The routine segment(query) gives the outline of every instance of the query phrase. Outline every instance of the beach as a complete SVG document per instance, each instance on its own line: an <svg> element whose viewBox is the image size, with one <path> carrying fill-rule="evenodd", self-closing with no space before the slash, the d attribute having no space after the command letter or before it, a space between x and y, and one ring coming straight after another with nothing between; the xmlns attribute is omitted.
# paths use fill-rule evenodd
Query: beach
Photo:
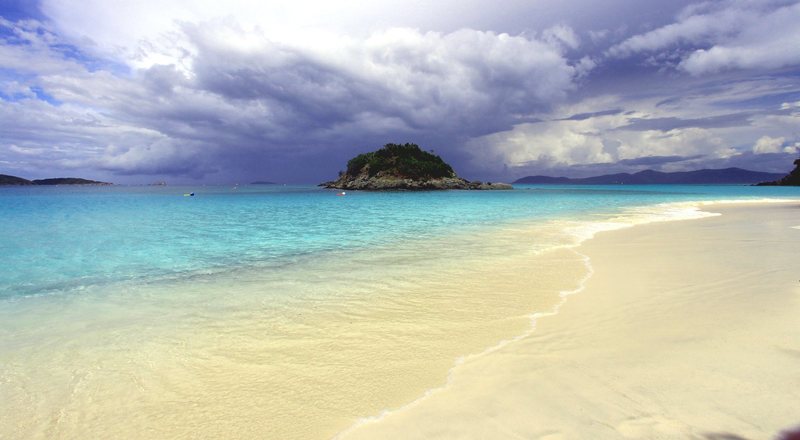
<svg viewBox="0 0 800 440"><path fill-rule="evenodd" d="M798 361L796 248L798 202L782 189L757 190L747 187L647 187L631 188L532 188L505 193L354 193L344 199L314 188L232 190L219 187L190 201L160 189L112 188L5 191L0 246L12 257L0 275L0 438L476 438L654 438L681 438L725 432L749 438L766 438L794 423Z"/></svg>
<svg viewBox="0 0 800 440"><path fill-rule="evenodd" d="M338 437L345 439L390 438L648 438L767 439L800 424L800 331L800 287L797 254L800 203L714 204L703 206L703 210L720 215L685 221L660 222L601 233L574 250L589 259L592 273L581 289L568 296L555 313L538 317L533 333L482 355L470 357L451 371L447 384L406 406L361 421Z"/></svg>
<svg viewBox="0 0 800 440"><path fill-rule="evenodd" d="M614 439L800 440L800 4L800 0L506 1L377 1L0 0L0 440L189 439L343 440Z"/></svg>

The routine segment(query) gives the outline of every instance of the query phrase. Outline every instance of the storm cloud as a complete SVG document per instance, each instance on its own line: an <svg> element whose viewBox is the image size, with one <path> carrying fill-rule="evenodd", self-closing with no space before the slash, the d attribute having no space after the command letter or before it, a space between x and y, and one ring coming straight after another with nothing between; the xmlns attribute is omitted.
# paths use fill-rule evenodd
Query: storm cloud
<svg viewBox="0 0 800 440"><path fill-rule="evenodd" d="M434 150L470 178L510 179L535 164L544 171L586 167L697 166L749 157L751 166L779 167L774 156L796 154L800 68L795 23L800 3L787 1L721 2L713 9L705 3L665 2L660 15L631 1L612 1L603 8L575 2L510 2L506 10L481 1L469 2L453 14L440 13L454 2L440 2L418 12L395 0L365 5L354 0L334 7L314 0L222 6L216 2L173 1L124 3L116 6L93 0L80 4L44 0L35 7L10 7L0 13L0 173L39 177L72 173L130 183L161 179L224 182L252 179L312 183L333 177L351 155L391 142L415 142ZM646 13L649 25L640 24Z"/></svg>

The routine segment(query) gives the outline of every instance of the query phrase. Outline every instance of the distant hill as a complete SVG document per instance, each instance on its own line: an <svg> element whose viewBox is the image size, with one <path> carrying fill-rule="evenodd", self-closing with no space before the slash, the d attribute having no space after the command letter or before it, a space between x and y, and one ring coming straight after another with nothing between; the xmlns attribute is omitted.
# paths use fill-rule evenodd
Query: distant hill
<svg viewBox="0 0 800 440"><path fill-rule="evenodd" d="M277 184L275 182L265 181L256 181L249 183L252 185L273 185Z"/></svg>
<svg viewBox="0 0 800 440"><path fill-rule="evenodd" d="M49 178L47 179L40 179L31 181L36 185L110 185L110 183L79 178Z"/></svg>
<svg viewBox="0 0 800 440"><path fill-rule="evenodd" d="M771 180L776 180L784 176L782 174L753 171L739 168L727 168L725 169L705 169L693 171L668 173L651 170L646 170L632 174L628 173L611 174L584 178L550 177L546 176L529 176L516 180L515 184L580 184L584 185L607 184L751 184Z"/></svg>
<svg viewBox="0 0 800 440"><path fill-rule="evenodd" d="M758 186L800 186L800 159L794 160L795 169L793 170L787 175L775 180L771 181L766 181L758 183Z"/></svg>
<svg viewBox="0 0 800 440"><path fill-rule="evenodd" d="M15 176L6 175L0 174L0 185L35 185L32 181L22 178Z"/></svg>
<svg viewBox="0 0 800 440"><path fill-rule="evenodd" d="M97 181L79 178L52 178L46 179L28 180L20 177L0 174L0 185L111 185L111 183Z"/></svg>

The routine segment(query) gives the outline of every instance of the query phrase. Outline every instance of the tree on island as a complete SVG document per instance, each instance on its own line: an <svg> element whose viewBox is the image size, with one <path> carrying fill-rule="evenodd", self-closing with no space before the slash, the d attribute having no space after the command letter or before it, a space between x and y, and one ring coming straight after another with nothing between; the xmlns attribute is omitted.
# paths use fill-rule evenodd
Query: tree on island
<svg viewBox="0 0 800 440"><path fill-rule="evenodd" d="M424 151L416 144L411 143L399 144L389 143L377 151L361 154L348 161L346 174L355 175L366 171L371 178L381 172L391 172L401 177L413 179L424 179L454 177L455 173L450 165L446 163L437 155Z"/></svg>

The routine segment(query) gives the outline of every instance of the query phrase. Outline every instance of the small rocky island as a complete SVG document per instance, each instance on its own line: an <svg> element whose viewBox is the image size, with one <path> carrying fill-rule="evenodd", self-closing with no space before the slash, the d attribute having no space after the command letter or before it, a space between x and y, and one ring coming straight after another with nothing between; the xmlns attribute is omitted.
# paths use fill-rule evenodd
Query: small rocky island
<svg viewBox="0 0 800 440"><path fill-rule="evenodd" d="M778 180L758 183L757 186L800 186L800 159L798 159L793 162L795 166L794 170L784 177Z"/></svg>
<svg viewBox="0 0 800 440"><path fill-rule="evenodd" d="M347 170L342 172L337 180L323 183L319 185L328 188L355 190L445 190L453 189L470 190L507 190L514 189L510 184L474 181L469 181L456 175L451 166L443 161L439 156L423 150L416 144L408 143L404 144L387 144L382 148L373 152L361 154L350 160L347 165Z"/></svg>

